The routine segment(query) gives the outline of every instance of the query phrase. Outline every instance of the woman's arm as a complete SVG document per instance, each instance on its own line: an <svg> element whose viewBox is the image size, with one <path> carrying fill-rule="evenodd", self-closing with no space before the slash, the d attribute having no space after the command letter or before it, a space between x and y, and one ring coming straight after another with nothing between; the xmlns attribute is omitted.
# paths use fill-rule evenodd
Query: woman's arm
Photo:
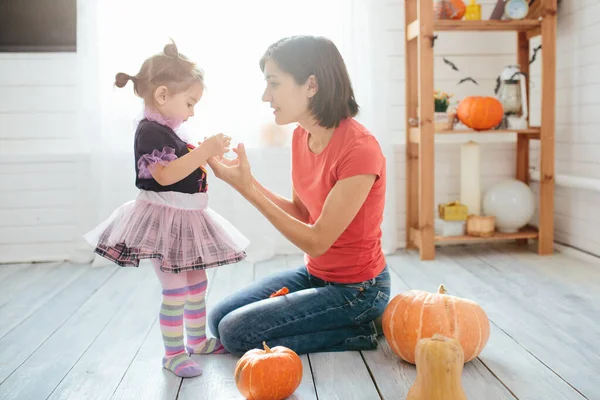
<svg viewBox="0 0 600 400"><path fill-rule="evenodd" d="M227 164L215 158L209 159L208 163L217 177L228 183L257 208L270 222L277 229L291 242L312 257L317 257L325 253L339 237L353 220L365 201L378 175L372 174L353 174L338 180L327 196L320 215L314 224L310 225L294 217L286 212L259 190L254 184L248 159L243 144L232 150L238 155L237 159L233 162Z"/></svg>
<svg viewBox="0 0 600 400"><path fill-rule="evenodd" d="M376 175L358 175L338 181L334 186L327 197L320 216L313 225L309 225L288 214L255 187L239 192L250 202L289 240L295 245L312 257L317 257L325 253L339 237L352 221L362 206L367 197L376 178Z"/></svg>
<svg viewBox="0 0 600 400"><path fill-rule="evenodd" d="M149 170L155 180L162 186L168 186L178 182L189 175L200 166L205 164L209 158L216 156L221 155L229 150L230 138L222 134L218 134L209 138L189 153L164 165L157 163L150 167Z"/></svg>
<svg viewBox="0 0 600 400"><path fill-rule="evenodd" d="M250 175L252 182L256 189L276 205L288 214L302 222L308 223L309 219L309 214L308 210L297 195L295 190L292 186L292 200L288 199L273 192L258 182L255 177ZM239 166L239 159L230 159L222 157L217 157L217 159L223 167L234 167ZM218 164L216 164L216 160L212 162L209 159L209 165L213 168L217 168L217 177L222 176L218 173L221 168L218 168ZM237 149L233 149L237 154Z"/></svg>
<svg viewBox="0 0 600 400"><path fill-rule="evenodd" d="M263 195L278 207L288 214L301 222L308 223L309 217L308 210L298 197L294 189L292 187L292 198L291 200L272 192L259 183L253 176L252 178L254 187Z"/></svg>

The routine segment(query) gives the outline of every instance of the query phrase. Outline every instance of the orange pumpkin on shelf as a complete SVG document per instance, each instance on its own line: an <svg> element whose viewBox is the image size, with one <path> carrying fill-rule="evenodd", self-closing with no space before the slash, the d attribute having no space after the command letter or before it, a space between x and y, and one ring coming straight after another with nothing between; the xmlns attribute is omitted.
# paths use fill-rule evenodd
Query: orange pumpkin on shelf
<svg viewBox="0 0 600 400"><path fill-rule="evenodd" d="M437 0L434 4L434 19L457 20L461 20L465 14L466 9L465 5L462 0Z"/></svg>
<svg viewBox="0 0 600 400"><path fill-rule="evenodd" d="M480 354L487 343L490 333L490 323L485 311L474 301L446 294L445 288L441 284L436 294L420 290L411 290L396 296L391 300L384 311L382 323L384 334L392 350L401 358L410 363L415 364L415 351L419 340L439 334L456 340L460 343L464 353L465 362L469 362Z"/></svg>
<svg viewBox="0 0 600 400"><path fill-rule="evenodd" d="M459 104L457 110L457 117L463 124L472 129L477 130L488 130L494 128L502 121L504 114L502 103L497 98L486 96L467 96Z"/></svg>
<svg viewBox="0 0 600 400"><path fill-rule="evenodd" d="M238 390L247 400L282 400L290 397L301 383L303 372L302 362L298 355L291 349L281 346L270 348L263 342L264 350L254 349L247 351L237 362L234 375Z"/></svg>

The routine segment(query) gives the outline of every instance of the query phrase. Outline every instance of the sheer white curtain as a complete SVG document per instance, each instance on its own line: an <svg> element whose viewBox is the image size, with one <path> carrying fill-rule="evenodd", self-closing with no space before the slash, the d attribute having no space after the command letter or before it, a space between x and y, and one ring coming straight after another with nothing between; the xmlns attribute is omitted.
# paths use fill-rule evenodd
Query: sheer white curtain
<svg viewBox="0 0 600 400"><path fill-rule="evenodd" d="M259 140L261 127L272 122L272 115L268 105L260 102L265 83L257 62L268 45L284 36L299 34L323 35L332 39L338 46L347 63L361 110L358 119L374 132L379 140L388 159L388 196L384 226L384 248L388 253L396 249L395 196L395 164L385 116L385 52L378 46L380 29L377 1L361 0L315 0L291 1L257 0L216 0L212 1L176 0L168 2L153 0L79 0L79 30L82 143L91 153L91 179L89 223L91 227L107 216L115 207L135 196L132 144L135 125L142 111L142 102L133 95L131 83L124 89L112 88L116 72L136 73L145 58L161 50L171 37L181 50L204 70L207 87L203 98L196 108L196 116L183 126L184 132L194 141L217 132L225 132L233 137L234 142L244 142L248 149L253 172L262 183L276 192L286 195L290 193L290 151L288 147L262 147ZM214 177L210 182L210 206L238 227L252 242L248 250L250 260L261 260L279 253L300 252L272 227L265 218L234 191Z"/></svg>

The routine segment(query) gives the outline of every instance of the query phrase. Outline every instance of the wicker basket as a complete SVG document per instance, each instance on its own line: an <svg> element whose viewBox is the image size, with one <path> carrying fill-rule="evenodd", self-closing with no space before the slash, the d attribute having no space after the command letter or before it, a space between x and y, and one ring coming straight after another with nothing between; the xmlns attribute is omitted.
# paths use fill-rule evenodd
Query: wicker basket
<svg viewBox="0 0 600 400"><path fill-rule="evenodd" d="M495 230L495 216L484 216L470 215L467 219L466 227L467 231L467 235L471 236L482 237L488 237L492 236Z"/></svg>

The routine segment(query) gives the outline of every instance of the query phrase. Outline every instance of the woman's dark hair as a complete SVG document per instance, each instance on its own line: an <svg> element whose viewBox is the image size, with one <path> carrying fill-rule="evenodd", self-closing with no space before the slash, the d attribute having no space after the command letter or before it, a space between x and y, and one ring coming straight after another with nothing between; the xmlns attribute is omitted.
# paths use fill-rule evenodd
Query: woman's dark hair
<svg viewBox="0 0 600 400"><path fill-rule="evenodd" d="M267 60L271 59L277 64L279 68L293 76L297 84L304 84L311 75L315 76L318 86L318 90L311 100L309 107L312 115L316 118L320 126L328 128L337 127L342 119L357 116L359 107L355 100L352 85L343 59L334 43L327 38L312 36L293 36L284 38L272 44L265 52L260 61L260 67L263 72Z"/></svg>

